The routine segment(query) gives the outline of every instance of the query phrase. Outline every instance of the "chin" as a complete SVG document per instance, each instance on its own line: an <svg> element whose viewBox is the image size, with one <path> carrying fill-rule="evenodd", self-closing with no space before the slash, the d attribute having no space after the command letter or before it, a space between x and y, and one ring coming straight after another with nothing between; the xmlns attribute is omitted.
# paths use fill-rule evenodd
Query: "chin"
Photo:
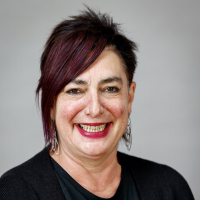
<svg viewBox="0 0 200 200"><path fill-rule="evenodd" d="M98 144L98 142L91 142L93 143L88 143L82 146L82 144L79 148L80 151L87 156L99 156L106 153L109 149L109 148L104 145L106 144Z"/></svg>
<svg viewBox="0 0 200 200"><path fill-rule="evenodd" d="M82 153L83 154L87 157L98 157L103 155L110 154L109 152L111 152L115 150L116 149L117 151L117 144L116 147L112 146L112 143L108 143L104 140L100 141L96 140L98 141L94 141L90 143L89 143L79 146L79 149Z"/></svg>

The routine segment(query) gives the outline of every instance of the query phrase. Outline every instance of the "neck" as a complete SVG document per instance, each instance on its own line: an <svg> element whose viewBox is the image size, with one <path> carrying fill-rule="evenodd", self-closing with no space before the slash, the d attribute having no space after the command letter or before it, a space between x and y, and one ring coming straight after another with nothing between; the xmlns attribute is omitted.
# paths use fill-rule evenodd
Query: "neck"
<svg viewBox="0 0 200 200"><path fill-rule="evenodd" d="M86 157L76 156L68 151L61 148L59 155L54 154L50 153L53 159L75 180L82 186L94 194L101 197L105 198L109 198L114 195L120 182L121 176L121 167L118 162L117 155L117 147L113 152L91 157L92 156Z"/></svg>

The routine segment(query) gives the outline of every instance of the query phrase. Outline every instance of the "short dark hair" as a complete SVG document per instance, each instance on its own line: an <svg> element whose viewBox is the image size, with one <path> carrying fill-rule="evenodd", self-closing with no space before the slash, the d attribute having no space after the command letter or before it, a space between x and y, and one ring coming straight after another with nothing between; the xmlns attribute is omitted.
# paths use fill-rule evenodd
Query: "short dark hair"
<svg viewBox="0 0 200 200"><path fill-rule="evenodd" d="M83 72L94 62L104 49L106 46L112 46L114 50L122 60L129 85L132 81L137 63L135 52L137 49L137 45L122 34L119 29L119 25L113 22L112 18L106 14L97 13L87 7L86 11L82 11L80 15L75 16L71 16L69 20L64 20L55 27L52 32L46 43L41 59L40 70L41 68L41 76L36 91L36 98L39 99L39 94L41 90L41 105L42 117L45 141L46 145L50 143L53 136L53 131L50 113L51 108L56 97L65 86Z"/></svg>

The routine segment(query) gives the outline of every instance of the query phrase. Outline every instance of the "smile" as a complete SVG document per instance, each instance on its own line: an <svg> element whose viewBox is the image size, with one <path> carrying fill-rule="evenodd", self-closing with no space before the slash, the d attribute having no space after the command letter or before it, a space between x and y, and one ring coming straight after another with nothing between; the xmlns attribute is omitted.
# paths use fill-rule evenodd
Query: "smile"
<svg viewBox="0 0 200 200"><path fill-rule="evenodd" d="M79 124L79 127L88 132L97 132L105 130L106 126L106 124L101 125L97 126L93 126L87 125Z"/></svg>
<svg viewBox="0 0 200 200"><path fill-rule="evenodd" d="M109 131L112 124L113 123L95 123L91 124L87 123L88 124L75 124L75 125L77 128L80 134L85 137L95 139L106 137Z"/></svg>

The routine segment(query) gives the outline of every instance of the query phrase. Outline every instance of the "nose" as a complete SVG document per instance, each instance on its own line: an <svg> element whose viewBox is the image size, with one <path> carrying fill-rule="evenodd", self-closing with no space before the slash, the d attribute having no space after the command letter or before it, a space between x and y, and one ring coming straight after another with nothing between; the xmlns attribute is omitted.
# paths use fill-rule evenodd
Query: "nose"
<svg viewBox="0 0 200 200"><path fill-rule="evenodd" d="M88 97L86 104L85 113L86 115L90 115L92 117L97 117L101 115L102 113L103 115L104 109L104 108L101 102L100 96L99 96L97 92L87 95L87 99Z"/></svg>

